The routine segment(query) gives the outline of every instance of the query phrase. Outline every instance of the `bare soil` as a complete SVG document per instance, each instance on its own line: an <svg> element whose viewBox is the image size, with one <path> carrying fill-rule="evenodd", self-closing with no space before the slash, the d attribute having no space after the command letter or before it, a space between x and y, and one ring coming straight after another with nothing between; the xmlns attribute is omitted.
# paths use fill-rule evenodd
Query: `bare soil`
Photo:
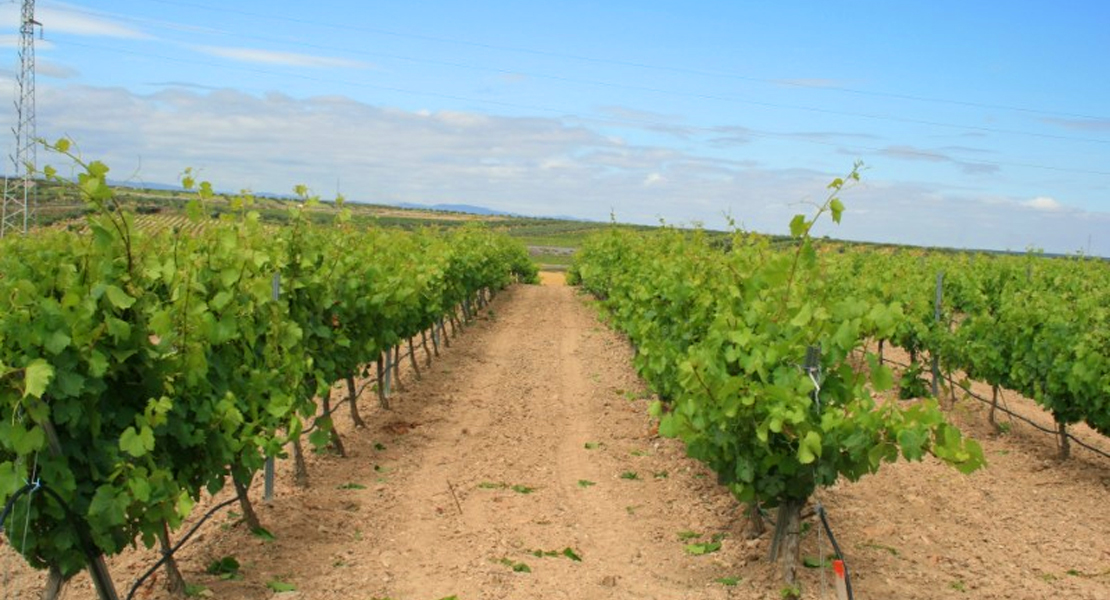
<svg viewBox="0 0 1110 600"><path fill-rule="evenodd" d="M679 441L657 438L645 409L650 397L632 369L629 344L599 322L589 302L562 284L562 274L543 274L544 286L515 286L496 298L490 310L459 334L417 381L409 370L389 412L378 409L369 390L359 404L369 427L355 431L344 413L338 417L348 456L310 455L311 488L293 486L291 461L279 462L277 499L263 504L258 481L253 490L262 521L277 539L268 542L251 535L232 512L219 513L178 555L187 582L204 586L212 598L458 600L520 598L675 599L780 598L779 569L765 562L769 536L746 541L739 507L705 467L686 457ZM1057 462L1053 439L1018 423L1001 436L987 426L981 404L960 400L952 416L983 443L990 466L968 477L933 460L887 465L879 474L823 491L820 496L854 575L855 598L1110 598L1110 462L1075 448L1072 461ZM5 546L0 552L5 595L34 598L43 580ZM138 548L108 562L123 597L132 581L157 559L156 552ZM232 555L241 563L241 579L224 580L204 572L208 563ZM802 569L803 598L822 597L822 570ZM803 555L816 557L832 550L811 528L803 541ZM95 597L83 573L68 584L62 598ZM162 574L135 594L142 599L168 599ZM721 549L698 557L685 551L686 544L710 541L720 537ZM277 594L266 586L275 580L295 585L296 591ZM226 497L227 491L197 507L197 514ZM1028 401L1008 395L1010 406L1023 405ZM1106 439L1082 430L1096 444Z"/></svg>

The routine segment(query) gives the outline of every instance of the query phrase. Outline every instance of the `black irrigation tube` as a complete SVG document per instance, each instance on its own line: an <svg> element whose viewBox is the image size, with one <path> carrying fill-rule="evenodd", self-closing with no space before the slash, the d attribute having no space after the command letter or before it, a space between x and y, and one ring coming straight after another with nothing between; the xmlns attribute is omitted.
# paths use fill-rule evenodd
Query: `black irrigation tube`
<svg viewBox="0 0 1110 600"><path fill-rule="evenodd" d="M238 497L234 497L218 504L212 508L183 536L168 551L164 551L162 557L136 580L125 599L132 600L143 583L155 572L174 556L177 551L186 544L205 522L219 511L238 501ZM80 525L64 500L52 489L39 481L27 483L11 495L0 513L0 532L3 532L3 524L7 519L19 498L26 494L41 490L55 499L62 507L71 523L78 531L79 540L84 546L86 540ZM305 430L305 434L316 428L319 418L330 416L344 404L353 400L349 395L346 399L340 400L325 414L318 416L311 427ZM364 384L357 395L361 395L370 384L378 382L376 375ZM415 345L407 353L397 355L413 358L416 352ZM92 547L86 547L86 551L91 551Z"/></svg>
<svg viewBox="0 0 1110 600"><path fill-rule="evenodd" d="M834 551L844 568L844 576L847 595L850 600L854 598L852 589L850 572L845 558L839 546L828 522L824 507L818 502L815 508L815 511L819 518L823 527L828 536Z"/></svg>
<svg viewBox="0 0 1110 600"><path fill-rule="evenodd" d="M1059 431L1044 426L1021 414L1001 405L996 404L992 401L974 392L968 387L954 381L950 373L946 377L951 387L958 387L971 397L1000 411L1029 425L1038 430L1053 436L1061 435ZM1105 458L1110 459L1110 453L1083 441L1070 433L1064 432L1069 440L1090 451ZM883 362L891 364L904 369L910 368L912 366L889 359L884 358Z"/></svg>
<svg viewBox="0 0 1110 600"><path fill-rule="evenodd" d="M100 551L91 539L91 535L87 528L82 525L88 525L72 511L68 503L53 489L37 479L33 482L28 482L11 496L0 515L0 531L20 496L40 490L54 499L57 504L63 509L66 519L70 524L78 538L78 546L85 555L89 570L90 577L94 579L94 584L98 591L111 590L111 595L115 596L110 576L107 572L94 569L92 565L101 557Z"/></svg>
<svg viewBox="0 0 1110 600"><path fill-rule="evenodd" d="M217 512L238 501L238 497L234 497L217 505L211 509L172 547L168 551L164 551L161 559L140 576L132 586L125 600L131 600L144 581L152 575L157 569L165 564L196 532L207 520Z"/></svg>
<svg viewBox="0 0 1110 600"><path fill-rule="evenodd" d="M1060 435L1058 431L1043 426L1022 415L1002 406L995 407L1005 413L1026 423L1039 430L1054 436ZM1110 454L1077 438L1071 433L1065 432L1064 434L1072 441L1088 450L1105 458L1110 459ZM986 404L994 405L993 402L977 394L968 388L960 384L955 383L950 376L948 378L950 385L957 386L970 396Z"/></svg>

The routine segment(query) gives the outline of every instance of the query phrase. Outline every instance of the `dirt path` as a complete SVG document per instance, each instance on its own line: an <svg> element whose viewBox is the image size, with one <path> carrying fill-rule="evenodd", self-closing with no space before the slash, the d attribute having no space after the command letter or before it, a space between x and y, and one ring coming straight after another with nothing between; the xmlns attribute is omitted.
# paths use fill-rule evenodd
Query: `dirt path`
<svg viewBox="0 0 1110 600"><path fill-rule="evenodd" d="M269 542L249 535L233 513L221 513L179 554L187 581L204 586L212 598L459 600L520 598L669 599L779 598L778 570L764 562L768 539L744 541L736 503L705 468L685 457L680 443L653 436L644 388L632 371L629 345L598 322L592 308L556 275L545 275L545 286L516 286L497 297L488 313L466 329L416 382L409 374L390 411L377 410L368 391L361 400L369 428L354 431L343 414L338 418L349 456L310 455L311 489L293 488L289 461L279 462L277 500L260 506L261 518L277 539ZM1052 444L1016 430L1004 436L991 436L977 407L958 405L954 415L967 430L983 440L991 468L967 478L936 462L886 465L883 472L821 493L856 576L856 598L1110 598L1110 522L1103 516L1110 503L1110 464L1081 455L1064 466L1052 460ZM41 580L4 547L5 592L28 598ZM138 550L108 563L123 594L137 575L157 559L152 551ZM225 579L204 572L208 563L229 555L241 562L240 578ZM93 598L88 581L82 575L68 585L64 598ZM822 586L817 570L802 571L804 597L814 598ZM722 542L719 551L697 557L683 550L687 543L713 541ZM157 579L135 597L169 599ZM811 532L803 542L803 555L825 553ZM275 582L292 583L297 591L277 594L266 586Z"/></svg>
<svg viewBox="0 0 1110 600"><path fill-rule="evenodd" d="M494 320L459 344L470 366L464 370L436 375L426 390L441 401L421 405L407 419L430 424L404 439L404 477L396 481L398 503L394 517L383 524L388 543L377 549L385 580L378 595L396 598L643 598L724 598L726 592L712 580L730 574L713 561L685 556L676 531L719 521L718 514L730 505L702 498L695 486L676 484L666 470L673 456L657 456L640 402L632 403L640 384L628 373L628 347L598 325L595 317L569 289L558 287L518 287L494 307ZM575 561L562 554L568 549L583 560ZM512 566L524 564L531 572L515 572ZM536 550L557 556L534 556ZM634 472L638 479L621 479Z"/></svg>

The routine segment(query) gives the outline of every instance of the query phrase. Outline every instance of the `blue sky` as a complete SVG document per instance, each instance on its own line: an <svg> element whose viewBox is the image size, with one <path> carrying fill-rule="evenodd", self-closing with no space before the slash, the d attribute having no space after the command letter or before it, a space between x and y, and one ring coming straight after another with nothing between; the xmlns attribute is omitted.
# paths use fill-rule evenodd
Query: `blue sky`
<svg viewBox="0 0 1110 600"><path fill-rule="evenodd" d="M782 234L792 214L821 199L825 182L864 160L864 181L842 197L849 208L842 225L821 230L835 237L929 245L1110 254L1110 83L1104 58L1110 55L1110 3L1098 2L458 2L234 2L158 0L66 3L41 0L35 9L45 31L38 44L38 133L45 137L72 136L86 157L106 160L118 179L172 184L186 166L198 169L220 189L286 192L303 182L325 197L339 189L353 201L476 204L520 213L634 221L724 226L726 212L749 229ZM18 4L0 4L3 89L14 90Z"/></svg>

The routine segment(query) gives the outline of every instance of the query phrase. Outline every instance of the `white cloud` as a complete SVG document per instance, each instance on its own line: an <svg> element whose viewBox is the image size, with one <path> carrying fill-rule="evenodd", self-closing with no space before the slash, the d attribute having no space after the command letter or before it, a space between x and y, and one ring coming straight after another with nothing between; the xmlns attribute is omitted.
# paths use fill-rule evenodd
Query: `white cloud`
<svg viewBox="0 0 1110 600"><path fill-rule="evenodd" d="M1045 196L1039 196L1022 203L1027 207L1042 211L1058 211L1064 208L1062 204L1053 198Z"/></svg>
<svg viewBox="0 0 1110 600"><path fill-rule="evenodd" d="M59 79L71 79L77 77L80 73L75 69L67 65L52 61L41 59L36 60L36 74Z"/></svg>
<svg viewBox="0 0 1110 600"><path fill-rule="evenodd" d="M712 158L679 149L612 139L603 132L565 119L505 117L461 111L413 111L374 106L337 96L298 99L275 93L260 97L229 90L207 91L175 86L142 96L123 89L45 83L38 88L39 134L48 139L72 134L87 159L103 159L123 179L134 173L144 182L174 183L184 167L196 167L220 189L284 193L300 182L326 196L333 193L338 178L351 201L475 204L522 214L547 215L566 214L606 221L612 207L620 220L645 223L702 221L711 227L724 227L726 211L751 230L784 233L793 213L811 210L804 202L823 197L826 183L840 174L811 169L769 168L741 153L734 159ZM818 235L926 245L1021 250L1031 245L1059 253L1085 248L1090 234L1093 254L1110 255L1110 215L1066 209L1056 201L985 195L932 183L920 184L890 181L891 175L874 169L864 172L864 182L840 194L848 209L841 227L821 222ZM61 159L40 153L40 160L63 168ZM0 130L6 130L11 117L0 113ZM1062 209L1045 212L1054 203Z"/></svg>
<svg viewBox="0 0 1110 600"><path fill-rule="evenodd" d="M367 68L372 65L361 61L334 57L328 57L289 52L268 50L253 48L214 46L192 46L196 51L213 56L244 62L260 64L314 68Z"/></svg>

